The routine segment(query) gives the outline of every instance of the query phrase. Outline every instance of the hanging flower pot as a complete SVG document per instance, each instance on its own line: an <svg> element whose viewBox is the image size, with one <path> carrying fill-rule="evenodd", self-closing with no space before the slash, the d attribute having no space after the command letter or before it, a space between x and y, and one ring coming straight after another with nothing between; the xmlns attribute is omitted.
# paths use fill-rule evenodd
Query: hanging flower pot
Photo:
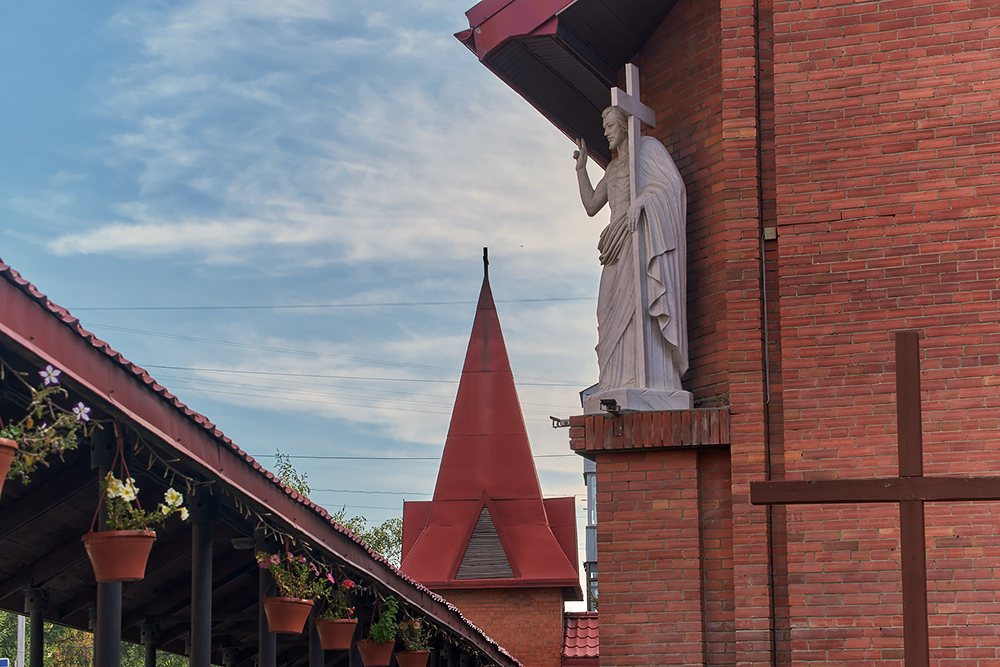
<svg viewBox="0 0 1000 667"><path fill-rule="evenodd" d="M145 569L155 536L154 531L126 530L88 532L82 538L98 582L117 582L141 580L145 575Z"/></svg>
<svg viewBox="0 0 1000 667"><path fill-rule="evenodd" d="M377 643L370 639L366 639L356 643L363 663L367 667L387 667L391 659L394 646L394 642L390 641L382 644Z"/></svg>
<svg viewBox="0 0 1000 667"><path fill-rule="evenodd" d="M357 623L357 619L322 619L315 621L322 648L326 650L346 650L350 648Z"/></svg>
<svg viewBox="0 0 1000 667"><path fill-rule="evenodd" d="M2 492L3 485L15 453L18 448L17 442L4 438L0 438L0 492Z"/></svg>
<svg viewBox="0 0 1000 667"><path fill-rule="evenodd" d="M268 623L268 627L271 632L300 634L314 604L312 600L286 597L266 597L264 601L265 611Z"/></svg>
<svg viewBox="0 0 1000 667"><path fill-rule="evenodd" d="M404 651L395 653L395 657L398 667L426 667L430 654L430 650L420 650L416 651Z"/></svg>

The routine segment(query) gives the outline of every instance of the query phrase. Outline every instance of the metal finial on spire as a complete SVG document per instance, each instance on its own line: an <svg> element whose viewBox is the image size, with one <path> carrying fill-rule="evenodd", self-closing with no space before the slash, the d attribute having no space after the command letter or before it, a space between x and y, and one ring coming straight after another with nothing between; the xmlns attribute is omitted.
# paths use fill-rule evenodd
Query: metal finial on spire
<svg viewBox="0 0 1000 667"><path fill-rule="evenodd" d="M484 275L485 279L489 277L489 272L488 268L489 266L488 251L488 247L484 247L483 250Z"/></svg>

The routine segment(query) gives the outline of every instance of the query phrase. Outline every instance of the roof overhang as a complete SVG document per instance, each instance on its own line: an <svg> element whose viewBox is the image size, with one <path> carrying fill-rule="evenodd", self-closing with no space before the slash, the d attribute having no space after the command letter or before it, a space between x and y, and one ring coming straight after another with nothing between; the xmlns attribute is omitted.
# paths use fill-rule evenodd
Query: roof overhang
<svg viewBox="0 0 1000 667"><path fill-rule="evenodd" d="M455 35L479 58L481 62L571 139L585 138L590 156L605 167L612 154L603 133L601 113L610 103L610 88L618 84L618 71L634 57L676 4L676 0L495 0L484 0L466 12L471 28Z"/></svg>

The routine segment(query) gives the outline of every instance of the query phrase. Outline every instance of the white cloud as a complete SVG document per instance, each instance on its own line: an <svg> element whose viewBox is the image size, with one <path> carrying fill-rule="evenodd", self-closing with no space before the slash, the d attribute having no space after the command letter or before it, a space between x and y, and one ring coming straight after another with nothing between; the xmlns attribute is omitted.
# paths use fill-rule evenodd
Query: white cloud
<svg viewBox="0 0 1000 667"><path fill-rule="evenodd" d="M109 84L107 111L132 124L132 130L114 135L104 157L119 169L138 170L139 197L122 205L146 207L144 221L97 221L50 241L55 253L123 253L174 254L190 261L250 261L276 244L303 266L345 260L356 262L394 258L425 260L460 256L478 245L515 249L535 258L557 246L569 272L593 253L598 227L587 223L576 197L569 142L483 68L447 32L420 26L430 20L405 2L367 12L361 4L239 2L202 0L156 11L122 13L114 21L143 44L145 57ZM456 20L464 9L457 4L451 8Z"/></svg>

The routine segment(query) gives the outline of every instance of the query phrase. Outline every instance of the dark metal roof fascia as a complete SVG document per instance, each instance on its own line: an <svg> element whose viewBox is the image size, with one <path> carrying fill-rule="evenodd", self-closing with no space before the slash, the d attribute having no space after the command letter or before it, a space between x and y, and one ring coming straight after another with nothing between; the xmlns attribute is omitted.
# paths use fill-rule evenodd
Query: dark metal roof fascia
<svg viewBox="0 0 1000 667"><path fill-rule="evenodd" d="M545 36L517 40L511 39L489 53L482 61L484 65L522 97L569 138L574 141L579 137L586 139L590 156L603 167L610 163L611 153L603 133L601 112L610 102L610 91L607 101L600 109L575 85L566 80L562 73L554 69L527 46L528 40L546 40L560 46L572 57L577 58L573 53L561 45L557 36ZM594 75L594 82L601 81Z"/></svg>
<svg viewBox="0 0 1000 667"><path fill-rule="evenodd" d="M341 560L400 598L402 602L418 608L439 623L448 627L498 665L521 665L508 652L460 614L458 608L394 568L384 557L368 548L349 531L336 523L325 509L289 488L221 433L208 419L188 408L144 371L86 330L65 309L53 303L14 270L0 261L0 336L0 340L39 364L53 363L63 371L63 383L87 395L108 414L128 422L162 445L189 459L193 466L293 530L337 560Z"/></svg>
<svg viewBox="0 0 1000 667"><path fill-rule="evenodd" d="M572 140L582 136L588 143L588 154L603 167L612 157L604 136L600 112L610 104L610 88L617 84L617 75L621 68L635 56L676 3L676 0L574 0L553 15L558 27L550 35L542 36L538 34L510 35L493 45L476 44L476 28L488 22L497 12L481 11L475 14L479 20L472 30L456 34L470 49L479 54L481 62ZM494 4L509 13L519 12L518 3L532 4L535 0L515 0L501 4L485 1L476 7ZM549 39L559 50L541 54L531 45L542 39ZM592 91L595 86L603 86L605 101L597 102ZM532 56L529 61L524 52L512 52L516 45ZM491 39L497 40L498 34L493 30ZM581 78L580 69L590 72Z"/></svg>

